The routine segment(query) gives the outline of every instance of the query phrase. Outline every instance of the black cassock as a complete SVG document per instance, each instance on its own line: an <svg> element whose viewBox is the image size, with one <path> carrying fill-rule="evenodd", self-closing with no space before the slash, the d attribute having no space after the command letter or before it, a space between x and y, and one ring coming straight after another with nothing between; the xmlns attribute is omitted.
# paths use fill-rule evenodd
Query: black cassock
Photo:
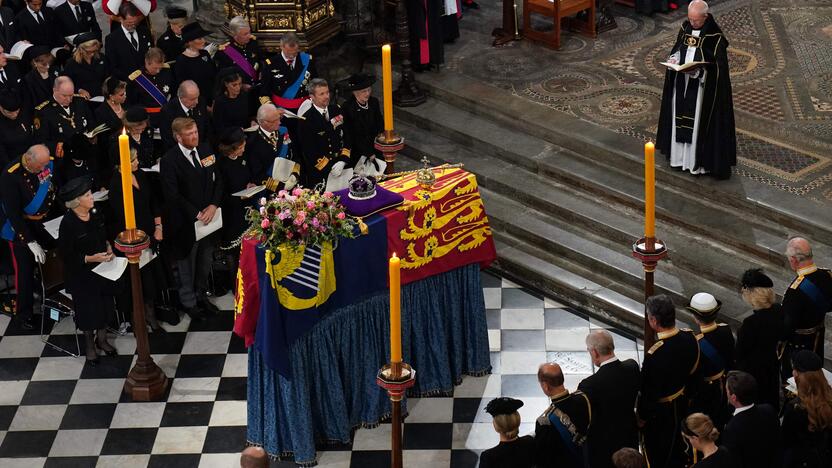
<svg viewBox="0 0 832 468"><path fill-rule="evenodd" d="M635 9L637 13L650 15L656 12L667 12L669 9L669 0L635 0ZM677 0L677 3L681 3L681 1Z"/></svg>
<svg viewBox="0 0 832 468"><path fill-rule="evenodd" d="M445 0L408 0L407 5L410 36L410 50L412 63L416 68L433 65L438 65L444 63L444 43L446 36L443 27L442 17L445 11Z"/></svg>
<svg viewBox="0 0 832 468"><path fill-rule="evenodd" d="M736 138L732 97L727 54L728 41L710 13L698 37L692 35L693 28L688 20L683 23L670 54L679 53L681 64L684 60L689 43L698 45L694 60L709 62L704 68L707 72L703 92L695 152L696 160L695 169L703 168L718 179L730 178L731 169L736 163ZM674 94L674 90L683 91L685 87L685 74L667 69L666 73L657 136L657 148L669 158L672 146L673 125L676 125L676 142L689 143L692 137L690 130L696 104L696 96L694 91L698 86L699 79L690 78L685 97L678 93ZM673 115L673 100L676 96L676 116Z"/></svg>

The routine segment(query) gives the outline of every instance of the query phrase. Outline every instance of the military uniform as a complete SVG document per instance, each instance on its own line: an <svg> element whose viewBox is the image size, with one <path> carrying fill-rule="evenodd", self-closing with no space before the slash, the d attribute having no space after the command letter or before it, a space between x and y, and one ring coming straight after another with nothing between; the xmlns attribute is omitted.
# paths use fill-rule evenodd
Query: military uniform
<svg viewBox="0 0 832 468"><path fill-rule="evenodd" d="M214 56L218 70L228 67L232 67L236 68L242 78L244 84L254 85L260 82L259 75L260 49L255 37L251 37L253 38L244 46L232 41L220 45L217 52ZM244 59L248 64L241 67L235 59L238 55Z"/></svg>
<svg viewBox="0 0 832 468"><path fill-rule="evenodd" d="M644 452L651 468L674 468L689 465L690 457L685 453L687 445L680 433L682 420L688 413L690 392L697 387L697 383L701 378L699 371L700 354L697 339L690 329L674 329L658 334L658 341L647 351L642 364L642 386L638 406L639 417L644 421Z"/></svg>
<svg viewBox="0 0 832 468"><path fill-rule="evenodd" d="M17 293L16 310L18 317L26 322L30 322L33 315L35 276L35 257L27 245L32 242L37 242L45 251L54 246L54 240L47 232L42 224L53 205L56 191L52 182L54 161L50 161L50 165L38 174L33 174L25 168L20 156L14 162L5 167L0 178L0 222L2 239L9 242L15 268L15 281Z"/></svg>
<svg viewBox="0 0 832 468"><path fill-rule="evenodd" d="M154 128L158 128L161 123L161 111L164 104L170 99L174 89L174 78L171 70L166 63L157 74L152 75L143 69L134 71L129 77L127 96L132 104L144 107L148 114L150 127ZM140 76L144 76L149 82L164 97L165 102L161 103L155 99L150 93L141 86L137 80Z"/></svg>
<svg viewBox="0 0 832 468"><path fill-rule="evenodd" d="M185 49L184 43L180 35L179 37L171 31L169 26L164 33L156 40L156 46L164 52L165 58L168 62L175 62L178 57Z"/></svg>
<svg viewBox="0 0 832 468"><path fill-rule="evenodd" d="M550 406L536 419L535 430L536 459L538 468L583 468L585 464L584 452L583 448L591 421L591 407L588 397L580 391L573 393L565 392L552 398Z"/></svg>
<svg viewBox="0 0 832 468"><path fill-rule="evenodd" d="M728 372L734 369L735 364L734 359L735 341L730 328L725 323L701 325L701 333L696 336L700 351L700 373L702 377L698 391L694 394L693 411L700 412L709 415L719 430L723 428L730 414L729 404L726 396L724 384Z"/></svg>
<svg viewBox="0 0 832 468"><path fill-rule="evenodd" d="M251 133L247 140L245 151L245 159L250 166L251 179L249 182L260 185L271 176L274 163L276 158L281 157L295 161L291 147L291 140L284 126L270 134L261 129ZM298 180L300 176L300 165L296 163L293 172Z"/></svg>
<svg viewBox="0 0 832 468"><path fill-rule="evenodd" d="M321 183L326 183L330 171L335 163L342 162L349 164L350 151L343 145L343 117L340 107L331 103L326 110L326 118L315 106L311 106L303 115L304 119L299 124L298 132L300 136L302 156L302 172L305 186L311 188Z"/></svg>
<svg viewBox="0 0 832 468"><path fill-rule="evenodd" d="M832 310L832 272L827 269L821 269L814 265L798 270L798 275L785 292L782 305L784 316L786 342L781 361L783 379L791 376L790 354L800 349L808 349L823 357L823 352L825 328L824 323L826 313Z"/></svg>
<svg viewBox="0 0 832 468"><path fill-rule="evenodd" d="M0 115L0 167L4 167L11 161L15 160L27 150L33 143L33 130L31 124L26 121L21 108L21 112L16 119L12 120L3 115Z"/></svg>
<svg viewBox="0 0 832 468"><path fill-rule="evenodd" d="M270 58L265 60L265 66L261 73L260 103L272 102L280 107L296 112L303 100L307 98L308 94L306 86L310 80L318 76L312 55L300 52L290 66L280 53ZM296 91L290 95L285 95L287 90L297 83ZM308 60L306 68L302 65L304 59Z"/></svg>
<svg viewBox="0 0 832 468"><path fill-rule="evenodd" d="M63 156L63 144L69 141L75 133L88 131L92 127L94 120L85 100L76 96L67 108L63 108L53 99L40 104L35 108L36 112L34 122L36 141L40 141L47 146L52 154L59 158Z"/></svg>

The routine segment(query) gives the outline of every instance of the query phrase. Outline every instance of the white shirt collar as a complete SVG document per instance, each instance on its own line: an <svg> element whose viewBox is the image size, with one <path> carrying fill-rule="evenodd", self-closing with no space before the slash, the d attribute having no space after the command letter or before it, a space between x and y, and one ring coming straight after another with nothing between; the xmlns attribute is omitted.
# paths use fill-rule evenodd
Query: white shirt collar
<svg viewBox="0 0 832 468"><path fill-rule="evenodd" d="M126 29L123 24L120 24L121 27L124 33L126 38L129 40L131 36L130 37L131 33L136 33L135 29L133 32L132 30L132 32ZM136 38L138 42L138 35L136 35Z"/></svg>
<svg viewBox="0 0 832 468"><path fill-rule="evenodd" d="M34 18L39 21L40 19L40 17L38 17L38 13L42 15L42 10L40 10L37 12L33 11L27 4L26 10L27 9Z"/></svg>
<svg viewBox="0 0 832 468"><path fill-rule="evenodd" d="M289 62L289 58L282 52L281 51L281 55L284 61L284 62L288 63ZM292 59L293 61L297 60L297 56L293 59Z"/></svg>
<svg viewBox="0 0 832 468"><path fill-rule="evenodd" d="M607 364L618 361L619 359L615 356L612 357L600 363L599 364L598 366L599 368Z"/></svg>
<svg viewBox="0 0 832 468"><path fill-rule="evenodd" d="M740 413L747 410L752 408L754 406L753 402L752 404L746 406L735 408L733 414L735 416Z"/></svg>
<svg viewBox="0 0 832 468"><path fill-rule="evenodd" d="M180 143L178 143L178 145L183 154L186 158L186 159L193 167L193 162L190 155L191 151L196 151L197 153L197 157L199 160L199 153L197 148L189 149L185 147Z"/></svg>
<svg viewBox="0 0 832 468"><path fill-rule="evenodd" d="M271 138L274 132L271 132L264 129L263 127L259 127L260 131L266 136L270 138Z"/></svg>
<svg viewBox="0 0 832 468"><path fill-rule="evenodd" d="M177 98L177 100L179 103L181 107L186 114L190 111L192 111L192 109L187 108L185 105L180 102L182 101Z"/></svg>
<svg viewBox="0 0 832 468"><path fill-rule="evenodd" d="M313 106L322 116L324 112L328 109L319 107L313 103Z"/></svg>

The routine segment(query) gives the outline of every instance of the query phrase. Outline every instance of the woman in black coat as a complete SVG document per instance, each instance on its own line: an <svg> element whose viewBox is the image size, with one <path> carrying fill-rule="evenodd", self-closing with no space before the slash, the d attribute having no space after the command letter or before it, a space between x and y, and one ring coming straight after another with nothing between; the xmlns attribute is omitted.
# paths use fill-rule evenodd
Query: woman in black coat
<svg viewBox="0 0 832 468"><path fill-rule="evenodd" d="M110 244L107 240L104 223L92 209L94 204L89 177L79 177L68 182L61 188L60 196L68 209L60 224L58 243L63 261L66 291L72 295L75 322L78 328L85 332L87 364L94 365L98 363L98 349L110 356L117 354L116 350L107 340L106 327L114 311L114 296L118 289L117 283L106 279L91 270L101 263L113 261L114 255Z"/></svg>
<svg viewBox="0 0 832 468"><path fill-rule="evenodd" d="M100 53L101 45L95 33L88 32L77 35L73 40L75 47L74 51L64 67L64 74L72 78L77 93L88 99L98 96L102 96L103 85L107 74L103 56ZM94 109L100 104L91 101L90 107Z"/></svg>
<svg viewBox="0 0 832 468"><path fill-rule="evenodd" d="M217 81L212 118L213 118L213 128L219 133L228 128L248 128L251 124L254 113L250 95L247 91L242 90L242 79L235 68L229 67L220 71L217 77Z"/></svg>
<svg viewBox="0 0 832 468"><path fill-rule="evenodd" d="M214 79L216 72L216 67L209 53L205 50L206 42L204 37L211 33L204 30L198 23L194 22L185 26L182 31L182 39L185 45L185 50L176 59L173 69L174 77L176 81L176 87L184 81L191 80L195 82L200 90L200 95L205 97L207 105L211 107L213 103Z"/></svg>
<svg viewBox="0 0 832 468"><path fill-rule="evenodd" d="M500 436L500 443L496 446L482 452L480 459L480 468L530 468L534 467L535 447L534 439L529 436L518 437L521 419L517 410L524 405L522 401L507 397L501 397L493 400L487 405L486 410L493 418L492 422L494 429Z"/></svg>
<svg viewBox="0 0 832 468"><path fill-rule="evenodd" d="M702 457L692 466L695 468L736 468L737 464L732 456L725 447L717 446L716 443L719 437L719 430L714 427L714 424L710 417L702 413L694 413L685 418L682 425L682 435L696 452L701 453Z"/></svg>
<svg viewBox="0 0 832 468"><path fill-rule="evenodd" d="M48 47L42 46L30 46L24 53L24 59L30 59L31 69L23 78L24 100L32 106L36 106L51 99L53 94L54 79L58 76L59 72L58 68L51 66L54 59Z"/></svg>
<svg viewBox="0 0 832 468"><path fill-rule="evenodd" d="M124 129L129 137L129 142L131 150L135 150L138 155L139 167L148 169L153 167L158 161L160 154L156 144L154 143L152 130L149 125L149 115L143 107L137 106L132 106L125 111L124 118L122 122ZM109 137L108 150L108 157L110 165L110 172L119 162L119 156L118 137L122 132L115 132Z"/></svg>

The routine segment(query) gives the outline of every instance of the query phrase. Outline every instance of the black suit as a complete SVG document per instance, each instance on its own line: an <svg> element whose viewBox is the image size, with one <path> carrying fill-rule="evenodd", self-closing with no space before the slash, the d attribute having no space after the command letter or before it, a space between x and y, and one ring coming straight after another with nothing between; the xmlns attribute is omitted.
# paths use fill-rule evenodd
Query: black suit
<svg viewBox="0 0 832 468"><path fill-rule="evenodd" d="M85 32L92 32L96 33L99 39L102 38L100 26L97 24L95 12L91 3L82 0L77 7L80 8L81 17L77 19L75 14L76 6L65 2L54 9L57 30L62 38L73 35Z"/></svg>
<svg viewBox="0 0 832 468"><path fill-rule="evenodd" d="M24 8L16 15L14 27L18 40L26 40L35 45L54 47L62 46L65 40L57 34L54 12L50 7L43 6L40 11L43 21L39 24L31 13L28 8Z"/></svg>
<svg viewBox="0 0 832 468"><path fill-rule="evenodd" d="M176 145L176 141L171 128L172 122L179 117L188 117L175 93L168 102L162 109L160 119L160 133L163 145L166 150ZM201 141L209 141L212 132L210 117L202 99L192 111L193 115L192 118L196 121Z"/></svg>
<svg viewBox="0 0 832 468"><path fill-rule="evenodd" d="M298 132L301 140L302 164L301 173L304 178L304 185L309 188L313 188L320 183L325 183L332 167L336 162L342 161L349 165L349 150L344 151L343 138L343 117L340 107L331 103L327 108L328 120L324 120L324 116L313 106L302 116L306 119L300 121Z"/></svg>
<svg viewBox="0 0 832 468"><path fill-rule="evenodd" d="M8 90L15 93L20 93L22 92L23 88L22 76L21 76L15 63L9 60L3 70L7 80L0 83L0 93ZM31 103L28 107L39 104L40 103ZM24 96L21 94L21 99ZM29 112L30 116L31 112Z"/></svg>
<svg viewBox="0 0 832 468"><path fill-rule="evenodd" d="M723 432L721 441L740 464L741 468L773 468L782 466L781 437L778 415L774 408L766 404L756 405L733 416L728 422Z"/></svg>
<svg viewBox="0 0 832 468"><path fill-rule="evenodd" d="M5 52L8 53L11 47L16 41L16 35L14 23L14 14L11 9L5 6L0 6L0 26L0 46L2 46Z"/></svg>
<svg viewBox="0 0 832 468"><path fill-rule="evenodd" d="M612 454L619 449L625 447L638 448L638 431L636 423L635 410L636 399L640 388L641 378L638 364L632 358L624 361L616 360L603 365L592 375L584 379L578 386L578 390L586 394L591 402L593 419L589 429L587 442L590 468L612 468Z"/></svg>
<svg viewBox="0 0 832 468"><path fill-rule="evenodd" d="M110 75L115 76L124 82L129 81L129 75L136 70L142 69L144 65L144 57L149 48L153 46L152 38L144 28L136 28L135 33L138 46L138 51L134 48L130 40L121 26L115 24L105 41L105 54L107 66Z"/></svg>

